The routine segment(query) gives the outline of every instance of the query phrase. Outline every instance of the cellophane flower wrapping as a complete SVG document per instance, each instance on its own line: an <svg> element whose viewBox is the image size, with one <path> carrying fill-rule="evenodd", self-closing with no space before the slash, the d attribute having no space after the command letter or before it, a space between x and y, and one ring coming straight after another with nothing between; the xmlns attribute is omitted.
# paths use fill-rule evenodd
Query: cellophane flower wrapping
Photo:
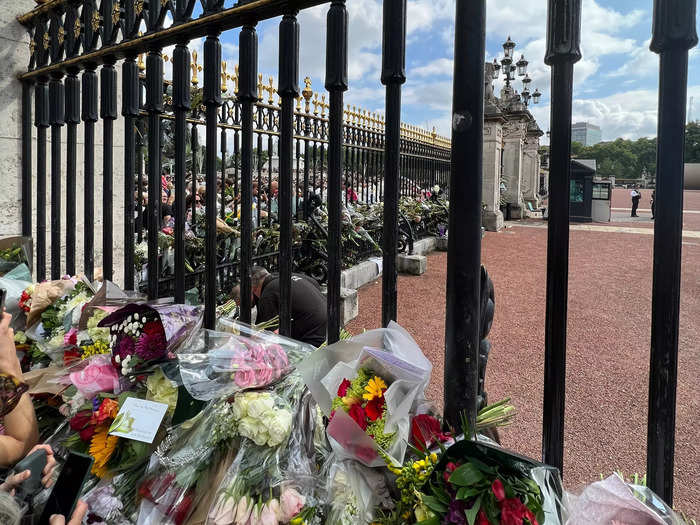
<svg viewBox="0 0 700 525"><path fill-rule="evenodd" d="M566 525L607 525L611 523L622 525L684 525L684 521L659 497L648 487L626 483L618 474L613 474L607 478L587 485L578 496L570 493L566 494L566 509L567 518Z"/></svg>
<svg viewBox="0 0 700 525"><path fill-rule="evenodd" d="M188 346L178 353L178 357L183 384L193 398L206 401L224 398L242 390L267 387L282 379L294 369L295 365L314 351L313 347L279 335L264 331L256 331L252 327L241 324L239 334L206 330L201 330Z"/></svg>
<svg viewBox="0 0 700 525"><path fill-rule="evenodd" d="M373 330L318 350L297 366L305 382L324 414L330 418L333 411L332 403L342 382L354 378L360 369L369 370L387 381L388 387L384 394L386 410L385 433L395 433L390 445L381 451L376 442L343 410L336 410L327 428L327 433L334 451L340 458L357 460L369 467L385 466L386 462L382 455L386 454L394 464L402 464L410 436L410 417L425 398L424 391L429 381L432 366L410 335L396 323L392 322L387 328Z"/></svg>
<svg viewBox="0 0 700 525"><path fill-rule="evenodd" d="M195 417L169 430L168 434L152 456L146 473L137 490L142 499L139 510L137 523L142 525L171 524L180 525L185 522L205 492L212 489L208 484L210 477L225 454L226 449L236 444L228 440L218 441L214 429L220 422L220 413L214 402Z"/></svg>

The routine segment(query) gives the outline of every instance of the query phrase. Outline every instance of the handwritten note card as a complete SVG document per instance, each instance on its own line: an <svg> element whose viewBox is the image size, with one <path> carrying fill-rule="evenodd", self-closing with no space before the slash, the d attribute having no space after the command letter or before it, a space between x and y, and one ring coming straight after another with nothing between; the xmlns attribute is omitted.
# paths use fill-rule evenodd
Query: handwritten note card
<svg viewBox="0 0 700 525"><path fill-rule="evenodd" d="M163 418L168 408L167 404L129 397L124 402L109 430L109 434L148 443L152 443Z"/></svg>

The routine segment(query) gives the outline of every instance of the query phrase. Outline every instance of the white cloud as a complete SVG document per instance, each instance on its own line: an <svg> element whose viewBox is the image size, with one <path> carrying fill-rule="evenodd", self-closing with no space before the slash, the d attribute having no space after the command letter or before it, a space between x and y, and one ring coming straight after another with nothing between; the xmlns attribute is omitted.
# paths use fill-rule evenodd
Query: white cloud
<svg viewBox="0 0 700 525"><path fill-rule="evenodd" d="M416 67L409 71L408 77L446 76L447 75L451 76L453 74L454 62L452 59L444 58L439 58L422 66Z"/></svg>

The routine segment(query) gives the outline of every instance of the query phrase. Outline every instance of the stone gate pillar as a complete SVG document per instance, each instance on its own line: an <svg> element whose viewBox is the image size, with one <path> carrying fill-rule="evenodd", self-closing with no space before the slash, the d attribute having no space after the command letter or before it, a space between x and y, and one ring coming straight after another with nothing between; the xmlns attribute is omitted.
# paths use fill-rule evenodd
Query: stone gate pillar
<svg viewBox="0 0 700 525"><path fill-rule="evenodd" d="M525 124L520 118L516 117L504 125L503 133L504 137L503 168L503 180L506 186L506 190L504 193L505 202L511 206L511 219L520 219L523 215L522 179L523 171L523 149L525 134Z"/></svg>
<svg viewBox="0 0 700 525"><path fill-rule="evenodd" d="M526 135L523 147L523 162L522 185L522 192L524 201L532 203L533 208L537 209L539 206L539 180L540 176L539 139L542 133L534 122L531 122Z"/></svg>
<svg viewBox="0 0 700 525"><path fill-rule="evenodd" d="M482 212L482 226L489 231L499 231L503 225L503 215L500 209L500 201L501 197L500 190L502 143L502 125L504 120L500 113L492 116L486 115L484 124L483 163L483 189L482 189L484 208Z"/></svg>

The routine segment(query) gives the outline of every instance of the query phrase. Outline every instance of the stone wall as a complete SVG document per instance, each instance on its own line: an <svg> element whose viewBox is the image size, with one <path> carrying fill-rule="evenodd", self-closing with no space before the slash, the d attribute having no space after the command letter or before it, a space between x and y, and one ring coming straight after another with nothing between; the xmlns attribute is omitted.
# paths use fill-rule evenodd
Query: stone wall
<svg viewBox="0 0 700 525"><path fill-rule="evenodd" d="M17 0L4 4L0 14L0 185L0 211L0 236L15 235L21 233L21 86L16 76L26 70L29 58L29 38L23 27L16 20L16 16L33 8L35 4L32 0ZM76 201L76 220L75 224L77 244L76 267L79 274L83 269L83 236L85 231L83 170L84 148L84 124L77 124L77 153L76 194L71 196L67 195L65 174L67 125L62 126L61 134L62 142L61 163L63 167L61 185L61 272L65 274L66 232L66 203L69 198ZM123 285L124 174L124 119L120 116L114 123L113 180L113 241L114 281ZM101 120L95 124L94 237L96 274L102 263L102 217L103 129ZM47 275L50 275L50 261L51 253L50 238L51 174L50 170L51 132L50 127L47 131L47 205L46 209ZM36 128L33 127L32 144L32 218L33 236L36 232ZM117 92L118 98L118 109L121 110L121 86L119 81ZM118 78L121 78L121 65L117 63Z"/></svg>

